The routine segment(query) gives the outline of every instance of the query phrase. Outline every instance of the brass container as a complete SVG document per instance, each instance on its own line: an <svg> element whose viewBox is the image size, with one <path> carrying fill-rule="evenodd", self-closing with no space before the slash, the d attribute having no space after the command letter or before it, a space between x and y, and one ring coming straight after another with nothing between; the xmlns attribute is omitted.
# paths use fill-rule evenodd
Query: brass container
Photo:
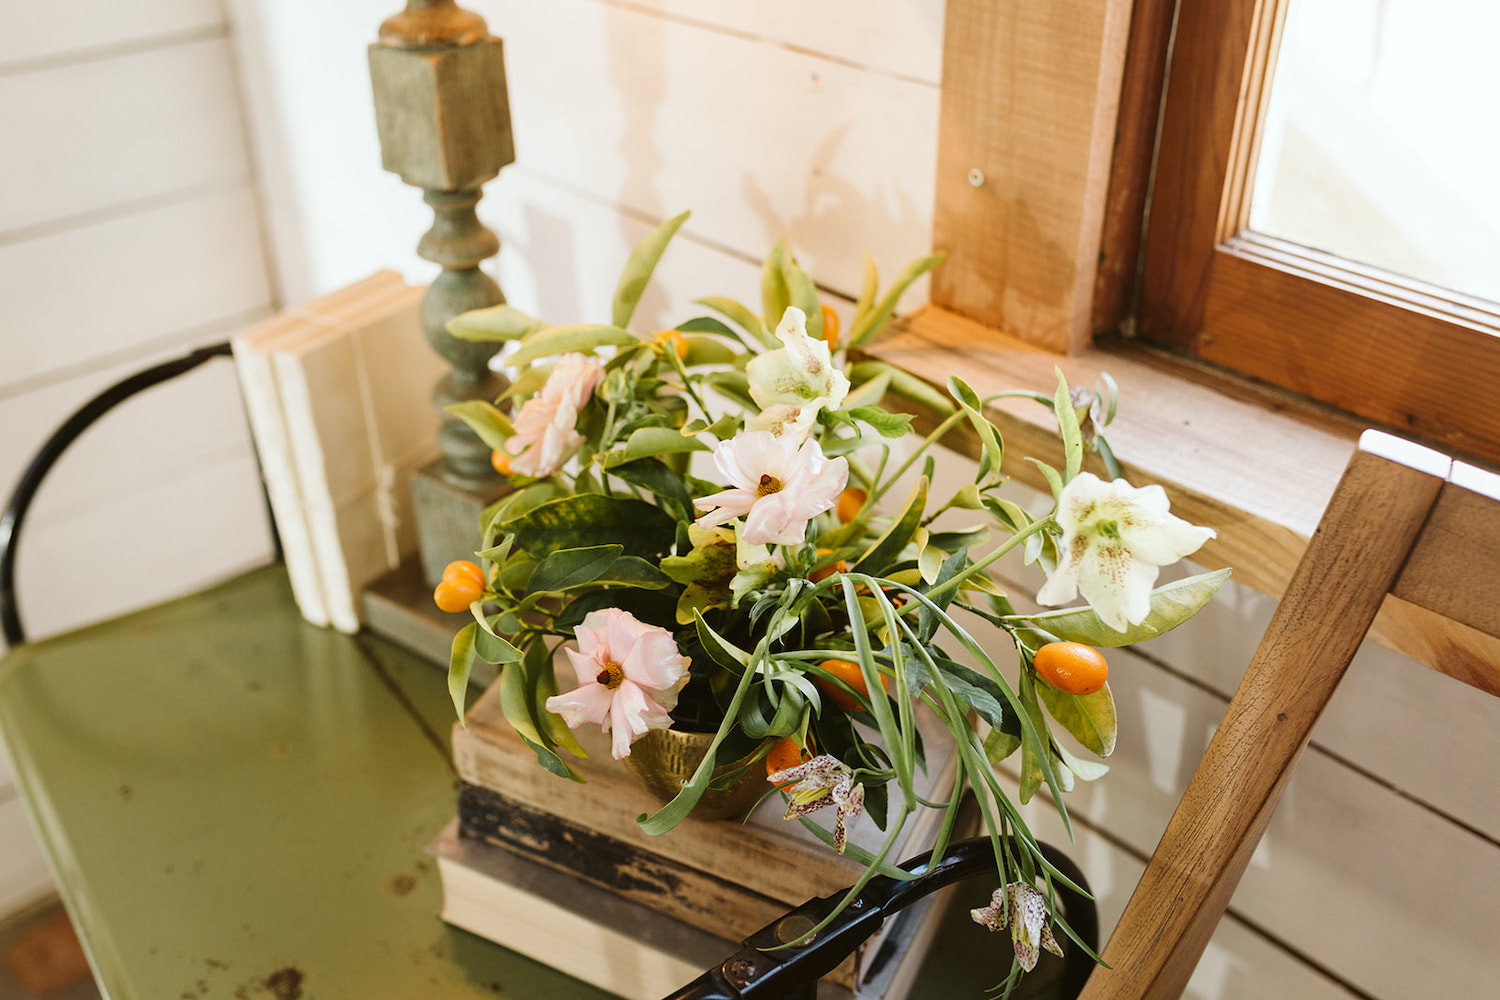
<svg viewBox="0 0 1500 1000"><path fill-rule="evenodd" d="M669 729L651 731L631 745L631 753L623 760L645 787L664 802L672 800L691 777L707 752L715 734L686 732ZM723 790L708 788L691 813L695 817L709 819L733 819L742 816L769 790L763 767L751 766L741 778ZM743 760L715 769L714 780L745 765Z"/></svg>

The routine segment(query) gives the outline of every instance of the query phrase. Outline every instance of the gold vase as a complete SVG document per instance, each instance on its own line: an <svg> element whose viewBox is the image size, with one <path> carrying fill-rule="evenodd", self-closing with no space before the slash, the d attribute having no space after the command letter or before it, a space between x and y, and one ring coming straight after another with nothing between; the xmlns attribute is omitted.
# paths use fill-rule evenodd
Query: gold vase
<svg viewBox="0 0 1500 1000"><path fill-rule="evenodd" d="M624 761L646 788L665 802L673 799L701 764L715 734L686 732L669 729L650 731L631 745L631 751ZM753 765L727 789L707 789L692 812L693 816L706 819L733 819L742 816L769 788L763 768ZM714 770L714 781L746 764L746 758Z"/></svg>

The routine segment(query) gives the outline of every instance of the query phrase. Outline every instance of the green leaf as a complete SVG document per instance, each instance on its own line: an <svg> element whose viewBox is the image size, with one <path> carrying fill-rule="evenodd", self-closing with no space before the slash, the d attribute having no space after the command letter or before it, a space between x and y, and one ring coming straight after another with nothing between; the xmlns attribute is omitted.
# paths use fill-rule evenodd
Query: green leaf
<svg viewBox="0 0 1500 1000"><path fill-rule="evenodd" d="M651 492L662 507L670 512L674 518L681 522L692 521L696 514L692 506L692 499L682 476L674 471L658 458L646 458L620 465L610 465L609 473L628 483Z"/></svg>
<svg viewBox="0 0 1500 1000"><path fill-rule="evenodd" d="M1027 804L1046 778L1043 763L1032 740L1023 740L1021 747L1021 762L1020 787L1018 797L1021 804ZM1038 702L1034 684L1030 672L1024 670L1021 675L1018 694L1024 711L1026 711L1039 738L1044 743L1049 741L1045 718ZM1041 752L1047 752L1044 745Z"/></svg>
<svg viewBox="0 0 1500 1000"><path fill-rule="evenodd" d="M1020 734L992 730L986 737L983 743L987 760L993 765L997 765L1013 754L1021 745L1022 739Z"/></svg>
<svg viewBox="0 0 1500 1000"><path fill-rule="evenodd" d="M1114 751L1117 734L1117 717L1115 705L1107 682L1100 690L1088 695L1074 695L1059 690L1038 679L1036 690L1040 699L1054 719L1083 746L1100 757L1107 757Z"/></svg>
<svg viewBox="0 0 1500 1000"><path fill-rule="evenodd" d="M475 634L478 630L476 624L470 623L456 633L451 646L448 680L448 689L458 717L461 721L465 713L465 702L469 679L476 656L475 643Z"/></svg>
<svg viewBox="0 0 1500 1000"><path fill-rule="evenodd" d="M474 635L474 646L477 656L489 663L498 664L513 662L521 658L522 652L505 639L481 627Z"/></svg>
<svg viewBox="0 0 1500 1000"><path fill-rule="evenodd" d="M890 374L889 391L894 394L917 404L934 413L945 414L951 413L955 409L953 401L938 390L919 379L884 362L869 360L856 363L848 372L852 383L858 384L883 374Z"/></svg>
<svg viewBox="0 0 1500 1000"><path fill-rule="evenodd" d="M684 338L688 350L682 361L684 368L715 364L733 364L741 355L728 345L712 337L693 336Z"/></svg>
<svg viewBox="0 0 1500 1000"><path fill-rule="evenodd" d="M1066 379L1059 367L1054 367L1058 382L1054 398L1054 411L1057 417L1065 452L1065 468L1063 476L1064 483L1071 481L1081 468L1083 452L1083 442L1076 411L1073 407Z"/></svg>
<svg viewBox="0 0 1500 1000"><path fill-rule="evenodd" d="M493 450L503 449L513 430L509 418L492 404L482 400L471 400L445 406L444 410L455 415L473 430L486 445Z"/></svg>
<svg viewBox="0 0 1500 1000"><path fill-rule="evenodd" d="M543 322L506 305L501 305L468 311L450 319L446 325L447 332L460 340L489 342L519 340L533 334L544 326Z"/></svg>
<svg viewBox="0 0 1500 1000"><path fill-rule="evenodd" d="M517 546L540 558L561 549L581 548L596 543L599 538L617 538L623 543L625 554L646 557L655 557L669 550L675 540L675 522L656 506L638 499L590 493L565 496L545 503L501 522L501 529L515 536Z"/></svg>
<svg viewBox="0 0 1500 1000"><path fill-rule="evenodd" d="M1021 722L1016 712L1009 707L1009 699L994 681L980 672L951 660L934 655L933 660L945 682L954 694L986 720L994 732L1012 737L1019 743L1022 732Z"/></svg>
<svg viewBox="0 0 1500 1000"><path fill-rule="evenodd" d="M695 616L697 636L704 650L715 664L737 675L743 672L750 659L750 654L719 635L699 614Z"/></svg>
<svg viewBox="0 0 1500 1000"><path fill-rule="evenodd" d="M1124 646L1144 641L1171 630L1190 618L1208 602L1230 576L1232 570L1226 568L1167 583L1150 594L1151 610L1143 621L1120 632L1103 622L1090 607L1064 609L1030 616L1017 616L1018 620L1030 621L1061 639L1078 642L1097 647L1113 647Z"/></svg>
<svg viewBox="0 0 1500 1000"><path fill-rule="evenodd" d="M602 575L624 552L621 544L606 544L553 551L542 560L533 572L528 584L528 593L557 593L592 582Z"/></svg>
<svg viewBox="0 0 1500 1000"><path fill-rule="evenodd" d="M713 333L738 339L738 335L734 331L721 321L712 317L697 317L678 324L674 329L684 333Z"/></svg>
<svg viewBox="0 0 1500 1000"><path fill-rule="evenodd" d="M615 587L625 587L658 590L665 589L672 581L650 561L634 556L627 555L619 558L599 577L593 583Z"/></svg>
<svg viewBox="0 0 1500 1000"><path fill-rule="evenodd" d="M909 414L893 414L877 406L859 406L848 410L851 416L869 425L886 438L902 438L909 432L912 418Z"/></svg>
<svg viewBox="0 0 1500 1000"><path fill-rule="evenodd" d="M624 449L612 452L605 458L605 467L610 468L646 458L676 453L709 450L708 446L694 437L686 436L678 429L669 427L642 427L631 434Z"/></svg>
<svg viewBox="0 0 1500 1000"><path fill-rule="evenodd" d="M1049 464L1033 457L1027 457L1039 470L1048 483L1055 502L1060 497L1063 486L1062 480L1056 469Z"/></svg>
<svg viewBox="0 0 1500 1000"><path fill-rule="evenodd" d="M947 383L949 392L958 402L980 439L983 447L983 454L975 479L976 483L983 479L987 472L993 480L998 480L1004 453L1003 442L997 430L982 414L982 402L970 386L957 376L950 376Z"/></svg>
<svg viewBox="0 0 1500 1000"><path fill-rule="evenodd" d="M851 410L858 407L878 405L884 398L891 382L890 372L880 372L862 382L856 383L846 396L843 405L844 409Z"/></svg>
<svg viewBox="0 0 1500 1000"><path fill-rule="evenodd" d="M879 279L877 266L868 253L862 253L863 269L863 277L861 291L856 301L850 328L853 331L873 308L878 289Z"/></svg>
<svg viewBox="0 0 1500 1000"><path fill-rule="evenodd" d="M612 310L612 321L615 327L627 327L655 268L670 241L689 216L688 211L662 223L643 241L632 252L623 270L615 293Z"/></svg>
<svg viewBox="0 0 1500 1000"><path fill-rule="evenodd" d="M944 253L938 253L909 263L878 304L866 311L865 315L857 317L850 330L848 346L854 349L861 346L880 335L894 311L900 297L913 282L944 259Z"/></svg>
<svg viewBox="0 0 1500 1000"><path fill-rule="evenodd" d="M628 330L615 326L596 324L577 324L550 328L537 334L507 358L507 364L518 366L543 358L570 352L589 353L602 346L637 346L642 343L641 339Z"/></svg>
<svg viewBox="0 0 1500 1000"><path fill-rule="evenodd" d="M870 547L851 568L851 573L881 573L901 552L911 540L920 524L924 512L929 480L924 476L918 480L902 509L887 529Z"/></svg>
<svg viewBox="0 0 1500 1000"><path fill-rule="evenodd" d="M791 299L784 272L784 262L786 255L784 240L779 240L769 253L763 265L761 282L763 311L762 316L764 326L772 332L780 323ZM773 334L772 343L776 346L781 346L776 343Z"/></svg>
<svg viewBox="0 0 1500 1000"><path fill-rule="evenodd" d="M753 338L755 344L770 349L776 349L781 346L779 342L766 328L765 324L746 307L737 301L724 297L708 297L695 301L719 312L741 327L749 338ZM747 346L752 346L751 341L741 337Z"/></svg>
<svg viewBox="0 0 1500 1000"><path fill-rule="evenodd" d="M1051 748L1063 765L1077 776L1079 780L1090 781L1097 780L1109 772L1109 766L1096 761L1083 760L1075 756L1059 743L1053 742Z"/></svg>
<svg viewBox="0 0 1500 1000"><path fill-rule="evenodd" d="M823 340L821 305L815 285L797 263L791 254L786 254L783 265L783 274L789 297L789 304L802 310L806 318L806 332L813 341Z"/></svg>

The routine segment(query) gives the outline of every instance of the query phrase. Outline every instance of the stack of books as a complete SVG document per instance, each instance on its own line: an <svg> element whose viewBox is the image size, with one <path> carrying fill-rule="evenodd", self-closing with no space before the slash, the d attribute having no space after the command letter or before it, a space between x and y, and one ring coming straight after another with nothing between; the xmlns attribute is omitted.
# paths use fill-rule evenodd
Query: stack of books
<svg viewBox="0 0 1500 1000"><path fill-rule="evenodd" d="M572 784L545 771L503 718L496 686L477 701L452 739L460 787L458 818L428 848L437 860L444 888L443 919L630 1000L662 998L736 952L742 939L809 899L841 891L857 881L863 866L835 853L797 823L784 822L782 796L773 794L743 822L689 818L662 838L645 835L635 818L663 805L609 754L608 738L586 729L576 732L590 756L569 762L586 782ZM938 921L926 918L944 897L938 894L898 916L823 981L820 997L903 1000ZM924 735L930 766L919 795L945 801L956 774L951 738L936 724ZM892 861L927 850L936 834L938 811L923 809L922 821L913 818ZM876 851L885 836L865 816L851 828L850 841Z"/></svg>
<svg viewBox="0 0 1500 1000"><path fill-rule="evenodd" d="M395 568L418 547L408 487L411 472L435 455L438 420L430 401L431 390L445 367L422 335L419 312L424 288L407 285L396 272L383 271L353 285L278 314L232 339L236 368L295 599L307 621L352 633L360 629L359 596L366 585Z"/></svg>

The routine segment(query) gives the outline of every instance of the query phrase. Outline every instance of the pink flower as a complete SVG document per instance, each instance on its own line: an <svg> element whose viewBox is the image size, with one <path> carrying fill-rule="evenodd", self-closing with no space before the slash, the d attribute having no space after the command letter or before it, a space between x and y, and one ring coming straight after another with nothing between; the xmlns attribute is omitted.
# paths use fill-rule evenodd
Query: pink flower
<svg viewBox="0 0 1500 1000"><path fill-rule="evenodd" d="M510 466L513 471L527 476L544 477L555 473L578 449L585 439L575 428L579 414L603 376L603 368L598 359L570 352L559 357L540 394L525 403L513 421L513 433L506 446L506 451L514 456Z"/></svg>
<svg viewBox="0 0 1500 1000"><path fill-rule="evenodd" d="M799 447L794 436L777 437L767 431L748 431L718 445L713 452L714 463L733 488L696 500L695 505L708 511L695 522L704 527L718 525L741 515L747 516L740 538L749 546L773 543L791 545L802 543L809 519L833 507L848 480L848 467L845 458L826 459L815 441L807 440Z"/></svg>
<svg viewBox="0 0 1500 1000"><path fill-rule="evenodd" d="M670 728L669 711L676 706L679 691L687 681L688 658L682 655L668 630L640 622L627 612L611 608L590 612L575 630L579 650L566 649L580 684L575 690L548 698L544 707L562 717L571 729L586 723L600 724L604 732L613 732L612 755L616 760L629 756L631 744L650 730Z"/></svg>

